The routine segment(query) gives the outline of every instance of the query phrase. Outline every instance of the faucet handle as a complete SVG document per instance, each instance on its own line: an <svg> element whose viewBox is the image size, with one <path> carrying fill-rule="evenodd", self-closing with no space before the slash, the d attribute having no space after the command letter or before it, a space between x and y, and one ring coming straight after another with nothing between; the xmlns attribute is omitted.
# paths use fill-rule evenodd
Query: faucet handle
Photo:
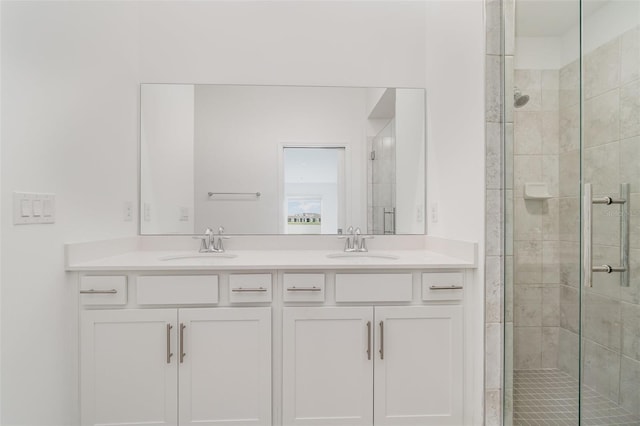
<svg viewBox="0 0 640 426"><path fill-rule="evenodd" d="M360 243L358 249L358 251L365 252L369 251L368 250L366 246L366 240L368 239L372 239L375 237L372 235L361 235L360 238Z"/></svg>
<svg viewBox="0 0 640 426"><path fill-rule="evenodd" d="M200 236L192 236L193 239L197 239L201 240L200 249L199 247L199 252L205 252L209 251L210 244L209 237L208 235L202 235Z"/></svg>

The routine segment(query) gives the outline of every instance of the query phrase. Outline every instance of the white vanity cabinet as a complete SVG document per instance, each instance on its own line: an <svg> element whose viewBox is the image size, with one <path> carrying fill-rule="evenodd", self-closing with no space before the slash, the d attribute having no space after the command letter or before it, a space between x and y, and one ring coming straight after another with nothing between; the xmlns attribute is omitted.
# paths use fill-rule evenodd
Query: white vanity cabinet
<svg viewBox="0 0 640 426"><path fill-rule="evenodd" d="M455 426L463 424L462 415L463 394L462 307L455 305L403 306L296 308L284 308L283 319L283 405L284 425L318 426L322 425Z"/></svg>

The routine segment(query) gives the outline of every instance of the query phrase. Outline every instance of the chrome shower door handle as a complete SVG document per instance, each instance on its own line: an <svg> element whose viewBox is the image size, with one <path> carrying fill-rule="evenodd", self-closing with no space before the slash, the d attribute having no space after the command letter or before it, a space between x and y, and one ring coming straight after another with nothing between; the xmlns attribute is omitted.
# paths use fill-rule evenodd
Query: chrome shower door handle
<svg viewBox="0 0 640 426"><path fill-rule="evenodd" d="M593 201L592 184L588 183L584 183L583 208L582 250L583 258L583 276L584 286L588 288L592 287L593 270L592 265L592 223Z"/></svg>

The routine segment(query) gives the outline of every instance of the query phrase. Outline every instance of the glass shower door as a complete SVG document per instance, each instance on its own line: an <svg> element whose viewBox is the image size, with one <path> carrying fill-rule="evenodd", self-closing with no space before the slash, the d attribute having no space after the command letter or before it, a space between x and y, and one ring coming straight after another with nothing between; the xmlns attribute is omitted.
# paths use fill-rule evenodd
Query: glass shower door
<svg viewBox="0 0 640 426"><path fill-rule="evenodd" d="M581 87L582 135L581 139L582 217L582 259L580 297L580 359L580 425L640 425L640 268L640 85L640 2L623 0L600 2L582 0Z"/></svg>

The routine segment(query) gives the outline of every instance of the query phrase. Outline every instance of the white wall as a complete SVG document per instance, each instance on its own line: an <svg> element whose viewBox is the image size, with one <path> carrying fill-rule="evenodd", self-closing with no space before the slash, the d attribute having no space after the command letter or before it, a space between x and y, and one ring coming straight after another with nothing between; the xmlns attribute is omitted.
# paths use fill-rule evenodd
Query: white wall
<svg viewBox="0 0 640 426"><path fill-rule="evenodd" d="M2 374L2 425L67 425L77 423L77 295L64 270L63 244L67 242L135 235L137 222L123 222L123 202L130 201L136 205L138 61L135 6L127 3L71 2L2 2L1 36L2 40L2 183L2 319ZM12 226L12 191L51 192L56 194L56 223L51 225Z"/></svg>
<svg viewBox="0 0 640 426"><path fill-rule="evenodd" d="M141 233L146 234L194 234L194 85L142 85L141 90L140 152L141 166ZM188 213L183 217L183 208Z"/></svg>
<svg viewBox="0 0 640 426"><path fill-rule="evenodd" d="M227 233L245 233L276 234L281 231L283 213L280 202L282 195L282 144L307 145L345 145L348 150L346 164L347 176L347 223L366 228L366 144L365 125L366 89L325 88L321 90L307 87L201 86L196 87L195 152L195 186L196 230L223 225ZM210 199L207 194L209 192L261 192L261 197L232 197L218 197Z"/></svg>

